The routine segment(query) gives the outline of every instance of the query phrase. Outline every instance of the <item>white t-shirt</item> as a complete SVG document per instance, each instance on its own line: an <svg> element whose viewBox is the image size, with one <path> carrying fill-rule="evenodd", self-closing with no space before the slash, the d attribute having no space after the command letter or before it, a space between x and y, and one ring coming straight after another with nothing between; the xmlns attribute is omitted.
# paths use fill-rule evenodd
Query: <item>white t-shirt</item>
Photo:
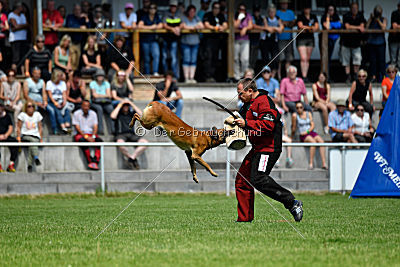
<svg viewBox="0 0 400 267"><path fill-rule="evenodd" d="M66 83L63 81L61 81L57 84L53 83L50 79L46 84L46 90L52 92L53 99L60 104L62 104L63 100L63 92L67 90Z"/></svg>
<svg viewBox="0 0 400 267"><path fill-rule="evenodd" d="M21 112L18 116L18 120L22 121L21 134L22 135L26 135L35 136L39 138L40 138L40 136L38 124L43 118L41 114L39 112L35 111L32 116L30 116L26 113L25 112Z"/></svg>
<svg viewBox="0 0 400 267"><path fill-rule="evenodd" d="M370 118L368 113L364 112L364 114L363 118L358 117L355 112L353 115L352 113L351 117L353 121L355 127L354 130L359 132L364 133L369 131L369 118Z"/></svg>
<svg viewBox="0 0 400 267"><path fill-rule="evenodd" d="M126 26L130 26L133 24L131 23L137 22L137 16L135 12L132 12L129 17L127 17L125 12L123 12L119 14L119 21L125 23ZM129 37L129 34L126 32L122 32L118 34L121 35L125 37ZM121 24L120 27L121 28L122 28Z"/></svg>
<svg viewBox="0 0 400 267"><path fill-rule="evenodd" d="M9 42L20 41L22 40L25 41L27 40L27 31L26 29L14 31L11 30L11 26L10 28L9 38ZM18 15L12 12L11 12L8 17L8 21L9 21L14 18L18 25L26 24L27 23L25 15L22 12L18 17Z"/></svg>

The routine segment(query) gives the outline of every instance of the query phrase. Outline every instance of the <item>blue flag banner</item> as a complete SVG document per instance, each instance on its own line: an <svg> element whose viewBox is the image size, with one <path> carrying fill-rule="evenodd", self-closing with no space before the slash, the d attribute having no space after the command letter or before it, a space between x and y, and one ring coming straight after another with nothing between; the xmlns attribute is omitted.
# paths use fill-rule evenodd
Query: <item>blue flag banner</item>
<svg viewBox="0 0 400 267"><path fill-rule="evenodd" d="M400 80L397 74L376 132L376 136L372 142L365 160L350 196L354 198L357 197L400 197Z"/></svg>

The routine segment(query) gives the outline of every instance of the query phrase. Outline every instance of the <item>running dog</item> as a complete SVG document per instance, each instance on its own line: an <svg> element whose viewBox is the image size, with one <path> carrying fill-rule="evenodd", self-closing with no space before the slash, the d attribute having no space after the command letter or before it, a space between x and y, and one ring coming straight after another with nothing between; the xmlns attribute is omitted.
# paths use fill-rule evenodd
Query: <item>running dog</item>
<svg viewBox="0 0 400 267"><path fill-rule="evenodd" d="M216 147L225 142L226 137L233 133L233 131L227 131L213 127L212 130L204 131L197 130L185 123L178 117L165 105L154 100L145 107L141 118L136 112L131 121L129 126L131 129L134 125L136 120L138 120L144 128L150 130L156 127L162 127L168 136L180 149L184 150L189 161L194 182L198 183L196 172L195 161L204 167L212 176L217 177L218 175L211 168L201 157L206 150Z"/></svg>

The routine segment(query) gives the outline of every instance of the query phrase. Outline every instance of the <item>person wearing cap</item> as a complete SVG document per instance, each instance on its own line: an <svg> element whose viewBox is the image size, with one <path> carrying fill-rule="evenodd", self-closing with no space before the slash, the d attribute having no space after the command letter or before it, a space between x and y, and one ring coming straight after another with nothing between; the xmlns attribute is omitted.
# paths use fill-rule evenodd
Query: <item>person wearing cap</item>
<svg viewBox="0 0 400 267"><path fill-rule="evenodd" d="M353 133L354 124L350 112L346 110L346 101L341 99L336 102L337 109L329 113L328 124L333 142L341 142L358 143Z"/></svg>
<svg viewBox="0 0 400 267"><path fill-rule="evenodd" d="M180 17L176 15L177 9L178 1L174 0L169 0L169 11L164 15L163 19L163 26L169 33L162 35L163 42L162 43L162 62L164 74L168 70L172 69L176 78L179 79L180 75L177 55L178 49L178 41L180 37L181 33L181 25L182 21ZM171 68L168 67L167 60L169 56L171 59Z"/></svg>
<svg viewBox="0 0 400 267"><path fill-rule="evenodd" d="M11 45L12 55L12 64L11 68L16 70L18 62L20 61L28 49L27 35L28 31L29 25L23 12L23 7L21 2L17 2L14 6L13 11L8 16L10 26L9 41Z"/></svg>
<svg viewBox="0 0 400 267"><path fill-rule="evenodd" d="M390 64L400 67L400 33L389 33L388 41L389 45ZM391 17L391 29L395 29L399 30L400 28L400 1L398 1L396 10L392 12Z"/></svg>
<svg viewBox="0 0 400 267"><path fill-rule="evenodd" d="M4 102L0 99L0 142L17 142L16 138L12 137L11 134L13 133L14 129L11 117L8 113L5 108ZM15 172L15 161L17 160L18 154L18 147L12 146L13 147L9 147L10 153L10 159L9 164L7 170L9 172ZM2 167L0 163L0 172L4 172L3 168ZM0 156L1 158L1 153Z"/></svg>
<svg viewBox="0 0 400 267"><path fill-rule="evenodd" d="M119 143L132 142L147 143L147 140L137 135L134 130L129 128L129 124L136 112L140 116L142 116L142 111L132 102L128 100L122 100L116 107L113 111L110 116L114 120L115 126L115 141ZM133 153L129 153L128 148L120 146L119 149L124 156L128 159L127 163L130 168L135 169L139 169L138 158L147 148L143 146L137 146Z"/></svg>
<svg viewBox="0 0 400 267"><path fill-rule="evenodd" d="M99 68L93 76L93 80L90 82L89 87L91 89L92 103L92 108L96 111L98 118L98 134L104 134L103 121L103 113L110 115L113 110L112 102L112 98L110 86L109 82L105 80L105 71ZM112 122L107 119L108 124L110 132L113 133L114 131L114 126Z"/></svg>
<svg viewBox="0 0 400 267"><path fill-rule="evenodd" d="M134 4L129 2L125 4L124 12L119 13L119 20L120 28L123 29L132 30L136 28L137 19L137 15L134 11ZM126 32L121 32L120 35L126 38L130 38L130 33ZM128 41L129 43L129 39L127 39Z"/></svg>
<svg viewBox="0 0 400 267"><path fill-rule="evenodd" d="M262 72L262 76L256 80L256 84L258 89L263 89L267 91L268 92L268 96L273 100L276 105L280 105L280 92L279 83L276 79L272 77L271 73L271 69L269 66L265 66Z"/></svg>
<svg viewBox="0 0 400 267"><path fill-rule="evenodd" d="M205 13L208 12L209 7L210 3L210 0L201 0L201 5L200 9L197 13L197 16L201 19L199 20L203 20Z"/></svg>
<svg viewBox="0 0 400 267"><path fill-rule="evenodd" d="M294 58L294 54L293 43L290 43L292 37L292 33L283 32L278 35L278 50L283 52L279 55L278 74L278 80L281 76L282 65L285 64L284 68L286 71L291 64ZM282 22L284 26L284 30L291 30L295 24L295 15L293 11L288 8L289 0L279 0L280 9L278 10L276 14Z"/></svg>

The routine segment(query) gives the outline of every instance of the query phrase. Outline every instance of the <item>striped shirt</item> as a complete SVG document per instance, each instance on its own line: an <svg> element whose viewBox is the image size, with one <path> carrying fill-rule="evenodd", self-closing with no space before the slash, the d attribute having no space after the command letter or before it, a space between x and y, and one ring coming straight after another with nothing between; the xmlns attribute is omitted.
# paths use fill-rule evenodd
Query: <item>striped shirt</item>
<svg viewBox="0 0 400 267"><path fill-rule="evenodd" d="M336 110L333 111L329 113L328 125L331 129L333 127L340 130L346 130L353 126L353 121L351 117L351 113L349 111L345 110L343 116L339 114L340 113ZM332 129L330 130L331 134L331 136L333 139L335 135L336 137L337 132L332 131Z"/></svg>

